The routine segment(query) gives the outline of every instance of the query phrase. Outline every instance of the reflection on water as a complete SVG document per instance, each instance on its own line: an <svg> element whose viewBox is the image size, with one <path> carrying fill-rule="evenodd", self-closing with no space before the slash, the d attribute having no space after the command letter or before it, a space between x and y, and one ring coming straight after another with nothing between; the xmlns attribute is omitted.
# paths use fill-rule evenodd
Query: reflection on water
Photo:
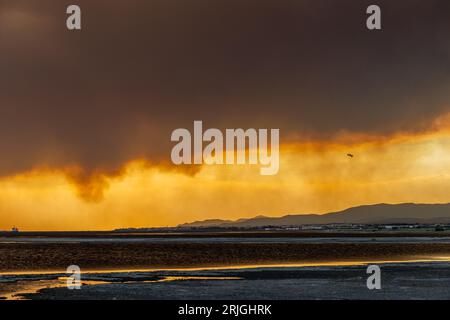
<svg viewBox="0 0 450 320"><path fill-rule="evenodd" d="M67 286L67 277L58 277L57 279L49 280L33 280L29 281L23 280L8 284L4 286L3 290L0 291L0 298L8 300L25 300L25 297L23 295L35 293L42 289L47 289L65 287ZM92 285L105 284L110 282L100 281L82 281L82 285Z"/></svg>
<svg viewBox="0 0 450 320"><path fill-rule="evenodd" d="M81 281L82 286L118 283L142 283L163 282L195 280L215 280L219 281L230 280L239 280L243 278L238 277L183 275L149 275L144 277L139 273L166 272L200 271L257 269L278 268L324 267L343 266L357 266L371 264L423 263L430 262L450 262L450 256L438 256L418 257L414 257L396 260L370 260L348 261L306 262L296 263L252 264L248 265L218 266L187 268L158 268L91 270L84 270L83 275L88 278L90 277L95 279L86 279ZM26 299L23 295L35 293L43 289L57 288L66 287L66 282L67 278L64 271L59 270L57 271L42 271L6 272L0 273L0 295L1 299L15 300Z"/></svg>
<svg viewBox="0 0 450 320"><path fill-rule="evenodd" d="M226 277L206 276L168 276L159 280L151 281L145 281L148 282L159 282L176 281L197 280L239 280L243 278L239 277Z"/></svg>
<svg viewBox="0 0 450 320"><path fill-rule="evenodd" d="M379 259L342 260L340 261L313 261L293 263L271 263L251 264L207 266L193 267L145 268L129 268L125 269L121 268L91 269L83 269L83 274L123 273L144 272L171 271L191 271L214 270L252 269L253 268L273 268L296 267L309 267L332 266L353 266L371 264L377 263L381 264L390 263L409 263L432 262L450 262L450 256L418 256L404 257L400 259L391 260ZM14 271L0 272L0 284L2 275L3 276L36 275L44 275L65 274L66 270L28 270L26 271Z"/></svg>
<svg viewBox="0 0 450 320"><path fill-rule="evenodd" d="M6 300L26 300L26 295L36 293L42 289L63 288L67 286L67 277L59 277L52 280L41 280L19 281L5 285L2 291L0 291L0 298ZM145 283L166 282L175 281L198 280L206 280L210 281L219 280L240 280L240 277L227 277L205 276L166 276L156 280L134 281L121 281L122 284L133 283ZM81 282L82 286L105 284L110 284L115 282L109 281L88 280Z"/></svg>

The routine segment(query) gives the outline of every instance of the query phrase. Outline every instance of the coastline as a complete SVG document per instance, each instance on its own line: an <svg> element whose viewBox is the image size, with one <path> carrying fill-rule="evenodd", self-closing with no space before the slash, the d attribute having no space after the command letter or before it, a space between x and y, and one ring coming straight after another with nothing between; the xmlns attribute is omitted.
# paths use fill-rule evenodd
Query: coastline
<svg viewBox="0 0 450 320"><path fill-rule="evenodd" d="M67 267L74 264L79 266L83 270L108 269L130 269L206 267L215 267L237 265L283 264L309 262L313 263L334 261L401 260L419 259L442 256L450 256L450 243L416 243L402 242L384 243L379 241L366 243L288 243L260 243L256 241L249 243L211 243L206 241L202 243L191 243L187 242L173 243L169 242L165 243L142 242L130 243L115 242L35 243L0 243L0 272L61 270L65 271Z"/></svg>
<svg viewBox="0 0 450 320"><path fill-rule="evenodd" d="M36 276L27 282L23 276L19 286L10 286L10 291L17 290L4 294L5 286L0 296L10 299L51 300L109 300L113 299L162 300L184 299L191 300L205 299L210 300L220 299L257 300L302 300L331 299L335 300L356 299L368 299L372 300L389 299L407 300L412 299L450 299L450 285L448 273L450 261L421 262L413 261L411 262L398 262L380 263L382 278L382 290L370 290L366 288L367 264L363 263L357 265L303 266L277 266L238 268L231 269L165 270L141 272L128 271L87 274L83 275L81 290L68 290L65 286L65 280L57 275L53 275L54 279Z"/></svg>
<svg viewBox="0 0 450 320"><path fill-rule="evenodd" d="M229 235L216 238L201 236L136 237L132 236L107 238L87 237L18 237L0 238L0 298L5 299L69 300L104 299L186 299L190 300L203 299L276 299L450 299L450 238L444 236L358 237L276 237L272 235L265 238L259 234L253 238L248 235L241 237ZM367 271L369 263L381 266L383 290L375 292L366 288ZM68 290L66 286L66 268L70 265L78 265L81 269L82 290Z"/></svg>

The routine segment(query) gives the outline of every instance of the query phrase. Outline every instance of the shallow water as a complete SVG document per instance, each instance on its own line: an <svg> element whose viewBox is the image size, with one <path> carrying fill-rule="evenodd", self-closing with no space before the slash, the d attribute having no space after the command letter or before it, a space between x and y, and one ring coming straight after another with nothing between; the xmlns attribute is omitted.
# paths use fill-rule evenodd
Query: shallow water
<svg viewBox="0 0 450 320"><path fill-rule="evenodd" d="M74 237L66 238L28 237L12 238L0 237L0 244L33 243L153 243L157 244L172 243L263 243L450 243L450 237L322 237L279 237L256 238L238 237L209 237L201 238L191 237L169 238L162 238L158 237L152 238L119 238L115 237L109 238L91 238L87 237L79 238Z"/></svg>
<svg viewBox="0 0 450 320"><path fill-rule="evenodd" d="M418 263L450 262L450 256L431 256L429 257L411 257L410 259L394 260L371 260L349 261L307 262L283 264L261 264L230 266L187 268L178 268L164 269L160 268L136 269L85 270L82 274L81 286L92 286L104 284L125 284L154 283L184 281L212 281L241 280L241 277L231 276L225 276L213 272L236 271L251 271L256 272L275 269L286 270L293 268L330 267L344 267L359 266L371 264L389 264L393 265L398 264L402 265ZM67 286L67 278L63 271L42 271L8 272L0 273L0 295L1 299L16 300L25 299L23 295L36 293L43 289L56 288L62 288Z"/></svg>
<svg viewBox="0 0 450 320"><path fill-rule="evenodd" d="M36 293L43 289L58 288L62 288L67 287L67 277L57 277L56 279L48 280L29 280L31 281L22 280L4 285L0 293L1 299L8 300L26 300L26 295ZM217 280L240 280L240 277L192 276L166 276L156 280L132 281L121 281L120 284L145 283L170 282L173 281L202 280L206 280L210 281ZM80 289L84 286L88 286L115 283L112 281L82 280ZM104 275L106 279L108 275Z"/></svg>

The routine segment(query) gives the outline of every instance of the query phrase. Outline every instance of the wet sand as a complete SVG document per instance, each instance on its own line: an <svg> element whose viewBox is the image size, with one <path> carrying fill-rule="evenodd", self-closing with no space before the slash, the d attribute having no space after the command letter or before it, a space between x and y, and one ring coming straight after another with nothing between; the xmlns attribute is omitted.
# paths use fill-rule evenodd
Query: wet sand
<svg viewBox="0 0 450 320"><path fill-rule="evenodd" d="M381 271L381 290L369 290L366 285L367 277L367 265L299 267L271 267L241 268L218 270L195 270L106 273L89 274L83 275L83 286L78 290L68 290L62 280L47 280L28 282L28 288L22 280L22 291L15 289L22 294L18 296L10 294L3 297L42 300L108 300L112 299L163 300L169 299L194 300L202 299L207 300L227 299L232 300L271 300L352 299L397 299L401 300L420 299L450 299L450 262L413 262L409 263L389 263L379 264Z"/></svg>
<svg viewBox="0 0 450 320"><path fill-rule="evenodd" d="M70 265L78 265L82 270L87 269L159 268L196 267L239 265L338 261L381 260L407 260L412 258L416 259L439 256L450 256L450 243L444 243L298 243L149 243L122 243L118 242L86 243L0 243L0 272L35 270L64 270Z"/></svg>
<svg viewBox="0 0 450 320"><path fill-rule="evenodd" d="M33 235L0 238L0 298L15 299L19 298L36 299L450 299L450 239L442 235L422 237L416 235L404 236L371 236L345 237L334 235L325 237L296 235L292 237L272 233L267 237L246 235L242 238L229 233L217 237L201 235L177 235L152 237L139 235L115 236L107 235L88 237L78 234L70 237ZM360 263L373 263L382 265L382 277L383 289L379 291L368 290L366 286L366 267ZM65 280L65 270L70 265L78 265L82 269L82 290L67 290Z"/></svg>

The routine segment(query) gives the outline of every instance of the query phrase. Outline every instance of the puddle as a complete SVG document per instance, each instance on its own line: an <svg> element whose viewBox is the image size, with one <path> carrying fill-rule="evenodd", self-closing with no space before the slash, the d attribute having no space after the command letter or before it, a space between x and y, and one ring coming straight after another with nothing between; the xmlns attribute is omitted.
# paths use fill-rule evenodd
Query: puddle
<svg viewBox="0 0 450 320"><path fill-rule="evenodd" d="M36 293L43 289L62 288L67 287L67 277L58 277L57 279L49 280L22 280L15 282L4 284L3 289L0 293L0 298L3 300L27 300L25 295ZM123 284L132 283L147 283L168 282L177 281L200 280L240 280L240 277L226 277L204 276L164 276L160 279L152 280L145 280L141 281L137 280L133 281L105 281L91 280L81 281L82 286L119 283Z"/></svg>

